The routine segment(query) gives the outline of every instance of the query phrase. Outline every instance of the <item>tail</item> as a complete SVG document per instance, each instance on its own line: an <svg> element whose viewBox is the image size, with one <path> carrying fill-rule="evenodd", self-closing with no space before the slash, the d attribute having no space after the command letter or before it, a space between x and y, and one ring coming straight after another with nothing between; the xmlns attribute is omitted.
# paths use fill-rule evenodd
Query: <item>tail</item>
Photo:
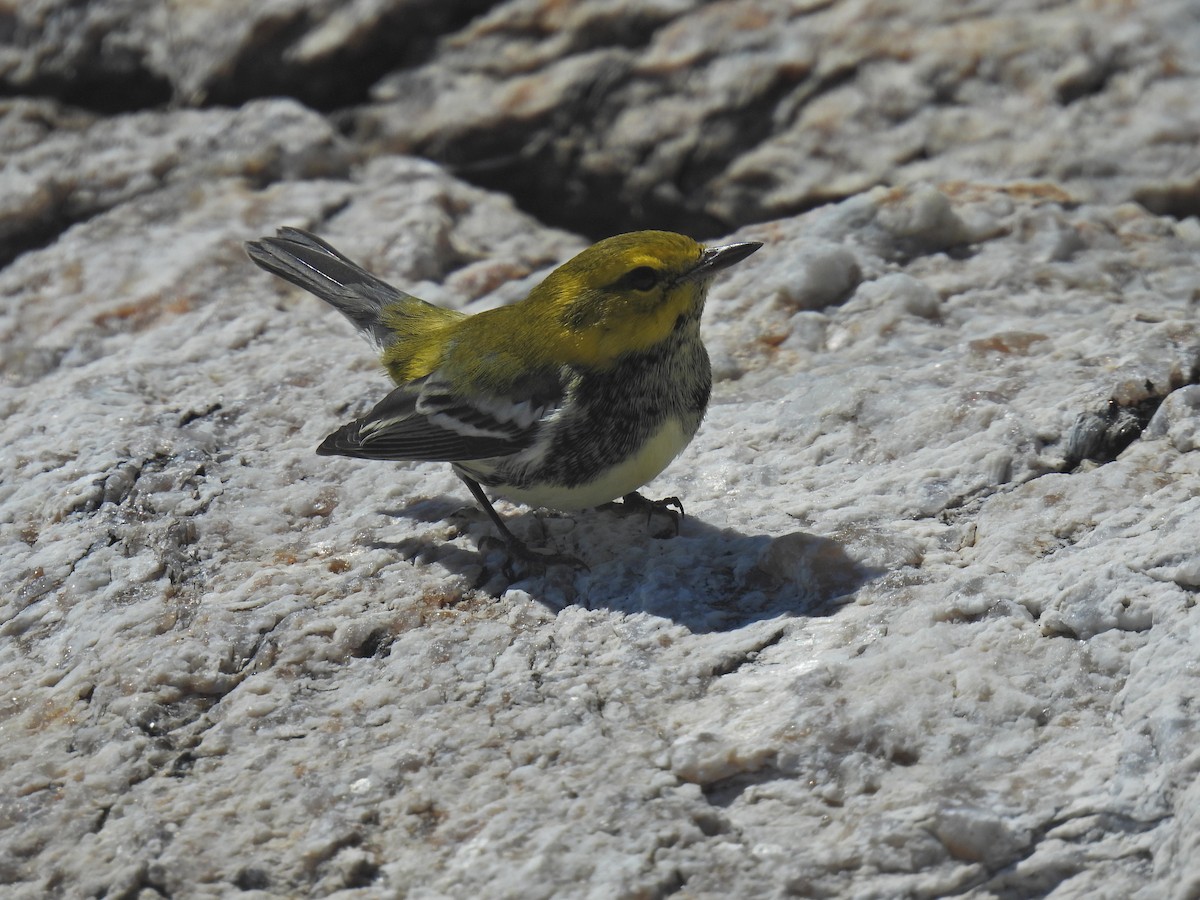
<svg viewBox="0 0 1200 900"><path fill-rule="evenodd" d="M448 316L456 318L459 314L429 304L382 281L317 237L300 229L285 227L278 230L277 236L245 243L248 255L260 267L320 297L344 315L382 352L396 342L395 320L409 318L442 321Z"/></svg>

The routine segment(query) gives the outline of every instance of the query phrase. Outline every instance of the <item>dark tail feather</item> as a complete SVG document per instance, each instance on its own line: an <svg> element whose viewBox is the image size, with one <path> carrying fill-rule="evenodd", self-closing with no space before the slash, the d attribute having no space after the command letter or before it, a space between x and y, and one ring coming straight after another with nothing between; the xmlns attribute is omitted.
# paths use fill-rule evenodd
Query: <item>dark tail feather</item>
<svg viewBox="0 0 1200 900"><path fill-rule="evenodd" d="M279 229L277 236L245 243L248 255L260 267L314 294L338 309L381 350L391 344L392 334L381 322L381 312L384 306L399 301L423 302L375 277L360 266L317 237L300 229L287 227Z"/></svg>

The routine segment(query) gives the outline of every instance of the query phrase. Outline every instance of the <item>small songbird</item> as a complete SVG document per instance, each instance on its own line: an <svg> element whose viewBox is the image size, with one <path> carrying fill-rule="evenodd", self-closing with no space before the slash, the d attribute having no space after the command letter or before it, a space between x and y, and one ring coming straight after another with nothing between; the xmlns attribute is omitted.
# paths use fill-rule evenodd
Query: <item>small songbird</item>
<svg viewBox="0 0 1200 900"><path fill-rule="evenodd" d="M335 430L315 452L370 459L449 461L501 534L512 556L535 563L580 563L573 557L529 549L510 532L484 491L533 507L573 510L597 506L621 497L630 505L680 504L678 500L646 501L636 490L658 474L692 441L712 392L710 362L700 336L700 320L708 289L716 273L748 257L762 245L754 241L707 248L683 235L660 231L636 232L603 239L554 270L520 302L471 315L432 305L383 282L315 236L295 228L281 228L277 235L246 244L249 257L263 268L315 294L343 313L380 351L382 363L397 386L366 415Z"/></svg>

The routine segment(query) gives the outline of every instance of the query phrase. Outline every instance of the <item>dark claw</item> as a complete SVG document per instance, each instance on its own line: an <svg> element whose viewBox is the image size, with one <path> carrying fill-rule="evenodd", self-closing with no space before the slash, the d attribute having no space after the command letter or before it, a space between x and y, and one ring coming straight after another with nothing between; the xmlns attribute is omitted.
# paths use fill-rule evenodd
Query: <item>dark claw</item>
<svg viewBox="0 0 1200 900"><path fill-rule="evenodd" d="M550 565L563 565L590 571L590 567L582 560L572 555L531 548L514 537L506 541L506 548L509 555L503 568L505 576L512 580L517 580L513 566L514 559L525 563L535 571L542 571Z"/></svg>
<svg viewBox="0 0 1200 900"><path fill-rule="evenodd" d="M565 565L590 571L589 567L580 559L571 555L531 549L514 536L497 513L479 484L460 472L457 472L496 527L506 546L509 555L503 568L504 575L511 580L516 580L516 574L513 567L514 558L523 561L536 571L544 571L549 565Z"/></svg>
<svg viewBox="0 0 1200 900"><path fill-rule="evenodd" d="M622 497L623 507L630 512L645 510L647 518L647 527L649 527L652 517L656 513L665 514L671 519L675 536L679 535L681 523L685 515L683 505L679 498L673 496L658 500L651 500L644 497L638 492L633 492Z"/></svg>

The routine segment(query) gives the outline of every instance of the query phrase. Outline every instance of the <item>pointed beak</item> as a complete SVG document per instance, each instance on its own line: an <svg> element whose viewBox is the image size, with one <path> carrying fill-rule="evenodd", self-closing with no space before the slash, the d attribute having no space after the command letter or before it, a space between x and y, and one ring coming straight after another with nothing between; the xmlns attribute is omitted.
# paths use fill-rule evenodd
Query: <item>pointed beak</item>
<svg viewBox="0 0 1200 900"><path fill-rule="evenodd" d="M743 260L763 246L761 242L743 242L718 247L706 248L703 252L699 262L694 268L683 275L678 281L684 282L703 280L710 278L718 272Z"/></svg>

